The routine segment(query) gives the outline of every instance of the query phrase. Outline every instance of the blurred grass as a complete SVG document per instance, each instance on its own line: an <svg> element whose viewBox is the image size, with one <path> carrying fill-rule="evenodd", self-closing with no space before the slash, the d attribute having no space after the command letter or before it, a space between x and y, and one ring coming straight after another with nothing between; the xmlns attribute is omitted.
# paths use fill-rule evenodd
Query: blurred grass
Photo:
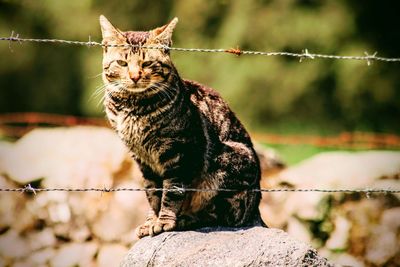
<svg viewBox="0 0 400 267"><path fill-rule="evenodd" d="M275 150L279 156L280 156L284 163L290 166L298 163L319 153L332 151L336 151L339 149L329 148L323 148L310 145L288 145L274 144L262 143L266 146Z"/></svg>
<svg viewBox="0 0 400 267"><path fill-rule="evenodd" d="M294 165L317 154L327 152L338 151L347 152L370 151L372 149L355 148L347 149L349 148L344 149L336 148L323 147L319 147L312 145L303 144L295 145L275 144L265 143L262 144L266 146L275 150L284 163L290 166ZM379 149L379 151L400 151L400 149Z"/></svg>

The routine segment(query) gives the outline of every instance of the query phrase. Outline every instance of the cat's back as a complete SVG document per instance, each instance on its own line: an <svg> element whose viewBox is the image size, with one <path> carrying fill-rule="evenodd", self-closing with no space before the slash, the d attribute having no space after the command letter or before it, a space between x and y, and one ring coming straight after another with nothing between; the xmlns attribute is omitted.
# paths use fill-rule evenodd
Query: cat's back
<svg viewBox="0 0 400 267"><path fill-rule="evenodd" d="M188 80L183 80L185 86L190 96L191 101L211 124L216 128L219 133L220 140L236 140L244 142L251 142L248 134L244 127L225 101L218 92L211 88L194 81Z"/></svg>

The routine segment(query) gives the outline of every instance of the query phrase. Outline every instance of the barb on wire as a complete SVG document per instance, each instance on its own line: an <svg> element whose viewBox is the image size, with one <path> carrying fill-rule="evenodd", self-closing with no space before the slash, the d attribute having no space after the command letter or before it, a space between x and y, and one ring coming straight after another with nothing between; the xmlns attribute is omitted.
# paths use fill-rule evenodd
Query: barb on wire
<svg viewBox="0 0 400 267"><path fill-rule="evenodd" d="M36 194L36 189L31 186L31 184L29 184L22 189L24 190L20 192L24 192L33 193L35 196Z"/></svg>
<svg viewBox="0 0 400 267"><path fill-rule="evenodd" d="M251 55L274 56L282 56L299 58L300 62L305 59L317 59L315 58L324 59L349 60L362 60L367 61L368 66L371 65L372 61L395 62L400 62L400 58L394 58L378 57L376 51L372 56L365 52L365 56L345 56L322 54L309 53L307 49L303 49L302 53L280 52L249 51L247 51L238 49L240 48L220 49L194 48L171 47L164 45L148 46L144 46L128 44L103 44L99 42L92 41L89 35L89 42L57 39L44 39L24 38L20 38L18 34L15 37L13 31L10 37L0 37L0 41L8 41L11 50L10 42L17 42L21 43L24 42L47 43L55 43L73 45L78 45L92 47L92 46L109 47L131 47L147 49L156 49L172 51L187 52L223 53L233 54L238 56L243 55Z"/></svg>
<svg viewBox="0 0 400 267"><path fill-rule="evenodd" d="M12 40L13 42L15 38L16 39L15 41L19 42L20 45L21 43L22 42L18 40L19 38L19 34L17 33L15 37L14 35L14 31L12 31L10 37L9 36L10 40L8 42L9 50L13 53L14 51L11 46Z"/></svg>
<svg viewBox="0 0 400 267"><path fill-rule="evenodd" d="M315 57L307 51L309 50L307 49L305 49L302 51L302 55L299 60L300 64L304 59L315 59Z"/></svg>
<svg viewBox="0 0 400 267"><path fill-rule="evenodd" d="M369 55L368 52L365 51L364 53L368 59L367 60L367 64L368 66L372 65L372 63L371 58L373 61L376 57L377 53L377 50L373 55Z"/></svg>
<svg viewBox="0 0 400 267"><path fill-rule="evenodd" d="M105 188L107 187L99 188L33 188L29 183L27 186L20 188L0 188L0 192L11 192L32 193L36 194L40 192L48 192L52 191L65 192L98 192L105 193L118 192L122 192L159 191L170 191L183 193L188 192L212 192L216 191L221 192L240 192L244 191L255 192L276 193L280 192L295 193L308 193L312 192L321 193L364 193L369 198L373 194L400 194L400 189L384 188L380 188L352 189L329 189L307 188L281 188L271 189L267 188L253 189L231 189L227 188L211 189L213 188L205 189L190 188L178 187L174 187L169 189L163 188L151 188L147 189L143 188Z"/></svg>

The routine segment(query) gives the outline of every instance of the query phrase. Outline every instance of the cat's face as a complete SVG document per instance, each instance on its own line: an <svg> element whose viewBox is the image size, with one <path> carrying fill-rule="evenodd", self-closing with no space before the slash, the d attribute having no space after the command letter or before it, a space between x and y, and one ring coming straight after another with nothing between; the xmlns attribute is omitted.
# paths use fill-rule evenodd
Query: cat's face
<svg viewBox="0 0 400 267"><path fill-rule="evenodd" d="M160 49L152 49L118 46L120 47L105 46L103 56L103 80L106 86L106 90L113 93L130 94L150 93L164 87L166 83L170 82L174 68L170 59L168 51ZM150 46L171 45L171 36L174 28L177 22L177 18L173 19L170 23L166 25L147 32L133 32L135 31L122 32L116 28L103 16L100 16L100 22L103 38L103 44L108 45L126 45L131 44L135 45Z"/></svg>

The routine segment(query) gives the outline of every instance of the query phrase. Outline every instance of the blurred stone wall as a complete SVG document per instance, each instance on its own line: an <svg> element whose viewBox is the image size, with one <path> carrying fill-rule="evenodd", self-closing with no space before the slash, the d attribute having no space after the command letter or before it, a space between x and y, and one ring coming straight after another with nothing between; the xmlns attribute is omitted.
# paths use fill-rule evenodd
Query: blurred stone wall
<svg viewBox="0 0 400 267"><path fill-rule="evenodd" d="M0 197L0 266L116 266L136 239L134 232L135 227L144 221L148 206L144 192L54 192L22 193L1 192ZM400 224L400 195L364 194L287 193L264 193L260 208L265 221L269 226L286 230L289 234L318 248L320 254L334 262L356 266L394 266L400 264L399 244ZM68 128L36 129L15 142L0 142L0 188L20 188L30 184L34 187L53 188L115 188L120 187L141 188L141 173L114 132L108 129L99 127L74 127ZM271 165L271 159L276 157L271 151L258 147L263 169L262 187L269 188L281 187L334 189L347 188L400 188L400 152L363 152L357 153L335 152L321 154L277 173L282 164Z"/></svg>

